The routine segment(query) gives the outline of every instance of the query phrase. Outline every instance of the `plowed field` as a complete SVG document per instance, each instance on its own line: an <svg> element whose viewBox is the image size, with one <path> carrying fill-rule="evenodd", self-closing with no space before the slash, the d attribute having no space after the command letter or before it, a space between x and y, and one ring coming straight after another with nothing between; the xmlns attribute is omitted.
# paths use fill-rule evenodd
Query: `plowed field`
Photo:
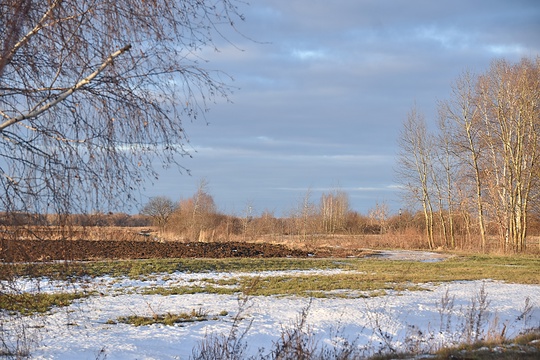
<svg viewBox="0 0 540 360"><path fill-rule="evenodd" d="M89 260L112 259L180 258L219 258L242 257L260 257L264 258L279 257L301 257L316 256L316 254L279 245L260 243L228 242L211 243L193 242L189 243L173 242L113 241L56 240L0 240L0 261L9 262L28 262L62 260ZM317 256L329 256L327 252L322 252Z"/></svg>

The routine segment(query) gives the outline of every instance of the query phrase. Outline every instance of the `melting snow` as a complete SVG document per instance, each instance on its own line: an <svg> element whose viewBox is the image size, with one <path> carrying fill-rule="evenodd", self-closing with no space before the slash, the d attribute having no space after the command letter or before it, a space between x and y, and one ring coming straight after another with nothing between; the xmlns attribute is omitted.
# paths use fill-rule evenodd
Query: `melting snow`
<svg viewBox="0 0 540 360"><path fill-rule="evenodd" d="M30 328L37 339L32 355L37 359L93 359L105 357L110 360L123 359L188 359L198 342L210 334L228 334L237 311L242 311L241 329L251 325L244 339L247 345L246 355L255 355L264 347L263 354L267 354L283 329L291 328L304 309L308 307L307 324L319 345L342 339L353 341L368 353L391 347L402 350L412 344L428 348L459 341L464 332L465 320L473 300L478 305L478 295L483 287L487 296L486 320L480 329L484 335L490 330L500 332L505 325L507 336L514 336L524 329L540 326L540 285L519 285L487 280L436 284L421 284L430 291L412 291L394 292L389 295L369 298L320 298L310 299L292 296L250 297L243 309L236 295L197 294L165 296L140 294L141 290L159 286L180 286L202 284L206 279L221 280L247 276L274 276L297 274L324 274L347 273L342 270L308 270L247 273L190 273L156 274L147 280L122 278L103 277L69 284L74 290L85 289L100 294L76 301L68 307L57 309L46 315L36 316L32 319L35 327ZM107 323L121 316L137 315L150 316L158 314L190 312L199 309L210 316L208 321L167 326L158 324L138 327L121 323L113 324ZM56 291L67 286L60 282L40 282L40 291ZM20 320L15 320L11 323L3 324L4 337ZM453 306L443 306L442 301L447 293L453 300ZM523 316L527 298L532 308ZM37 284L28 281L23 287L30 289Z"/></svg>

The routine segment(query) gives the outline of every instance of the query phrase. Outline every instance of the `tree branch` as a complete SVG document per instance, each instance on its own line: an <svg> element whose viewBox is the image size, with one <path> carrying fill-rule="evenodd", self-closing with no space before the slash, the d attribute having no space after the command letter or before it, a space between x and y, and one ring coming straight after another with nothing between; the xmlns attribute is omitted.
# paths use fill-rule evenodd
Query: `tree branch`
<svg viewBox="0 0 540 360"><path fill-rule="evenodd" d="M36 117L53 107L67 98L82 87L88 84L108 66L114 61L114 59L130 49L131 45L129 44L111 54L108 57L95 71L83 79L71 88L65 91L53 100L38 108L29 112L10 119L1 124L0 125L0 131L2 131L6 128L24 120Z"/></svg>
<svg viewBox="0 0 540 360"><path fill-rule="evenodd" d="M33 29L25 35L24 35L22 39L13 44L9 43L12 41L18 36L24 22L24 18L30 10L31 2L27 1L19 5L15 10L15 15L10 29L8 29L7 38L3 51L0 58L0 75L2 74L5 66L9 63L16 52L29 41L29 39L39 32L44 26L45 21L52 13L62 0L54 2L48 9Z"/></svg>

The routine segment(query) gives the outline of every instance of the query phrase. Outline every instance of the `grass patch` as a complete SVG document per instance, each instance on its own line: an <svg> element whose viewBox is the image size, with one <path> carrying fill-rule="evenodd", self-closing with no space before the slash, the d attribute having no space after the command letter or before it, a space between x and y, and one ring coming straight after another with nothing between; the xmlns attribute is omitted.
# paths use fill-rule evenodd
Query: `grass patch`
<svg viewBox="0 0 540 360"><path fill-rule="evenodd" d="M310 259L278 258L264 259L242 258L220 259L163 259L108 261L76 263L30 264L4 265L0 266L0 276L6 277L8 272L11 276L47 277L54 279L65 279L87 276L92 277L103 276L139 278L158 273L169 273L180 272L193 273L216 272L249 272L299 270L325 270L338 269L355 271L364 275L337 274L332 276L342 288L355 287L363 287L369 290L370 284L354 285L358 281L375 284L444 282L462 280L475 280L490 279L525 284L540 284L540 258L528 256L456 256L444 261L436 262L395 261L380 259ZM305 280L292 280L282 277L281 282L296 282L301 285ZM322 285L332 288L332 284Z"/></svg>
<svg viewBox="0 0 540 360"><path fill-rule="evenodd" d="M10 312L17 312L23 315L31 315L37 313L44 313L50 310L54 307L63 307L68 306L75 300L90 296L90 294L78 292L70 293L30 293L10 294L0 293L0 309Z"/></svg>
<svg viewBox="0 0 540 360"><path fill-rule="evenodd" d="M241 293L252 296L278 296L293 295L307 297L335 297L352 298L369 297L386 295L390 291L423 291L427 288L411 283L393 283L366 279L363 274L347 273L348 274L320 275L260 276L254 277L242 276L237 279L221 280L216 281L207 279L208 284L196 286L159 286L142 290L141 295L160 295L164 296L202 293L228 295Z"/></svg>
<svg viewBox="0 0 540 360"><path fill-rule="evenodd" d="M366 275L362 273L347 273L345 274L321 275L284 276L272 277L259 277L256 282L252 285L254 279L242 279L241 284L244 288L250 288L250 295L268 296L275 295L291 295L311 297L343 297L350 298L378 296L387 294L388 291L423 290L427 289L411 283L392 282L388 282L370 277L366 278Z"/></svg>
<svg viewBox="0 0 540 360"><path fill-rule="evenodd" d="M494 359L501 360L528 359L535 360L540 358L540 330L535 330L519 336L513 339L505 339L501 341L483 341L470 344L462 344L458 346L445 348L437 352L435 359L463 359L486 360Z"/></svg>
<svg viewBox="0 0 540 360"><path fill-rule="evenodd" d="M177 295L181 295L203 293L229 295L241 292L241 288L226 288L210 286L182 286L164 287L158 286L150 289L146 289L141 292L142 295L160 295L164 296Z"/></svg>
<svg viewBox="0 0 540 360"><path fill-rule="evenodd" d="M366 273L366 279L376 280L388 282L412 282L416 283L460 281L467 281L488 279L506 281L510 283L531 284L540 284L540 258L528 257L482 256L456 256L440 262L428 262L373 260L359 260L355 262L354 269Z"/></svg>
<svg viewBox="0 0 540 360"><path fill-rule="evenodd" d="M62 280L84 276L95 277L108 275L114 277L125 276L135 278L152 274L181 272L192 273L219 272L245 272L291 270L326 269L347 269L354 266L351 261L345 260L318 259L273 258L269 259L247 258L231 258L227 259L161 259L127 260L83 262L44 263L22 264L0 264L0 279L7 280L14 276L41 277L48 277L52 279Z"/></svg>
<svg viewBox="0 0 540 360"><path fill-rule="evenodd" d="M155 324L160 324L170 326L182 323L189 323L209 320L208 314L200 309L198 310L193 310L187 313L181 313L177 314L169 313L162 315L155 314L152 316L141 316L135 315L124 317L119 317L115 320L109 320L107 324L115 324L120 323L129 324L135 326L145 326Z"/></svg>
<svg viewBox="0 0 540 360"><path fill-rule="evenodd" d="M457 256L440 262L391 261L380 259L225 259L214 260L207 259L123 261L91 264L95 274L114 271L114 275L147 278L157 269L163 274L177 271L190 272L256 272L275 270L312 270L341 269L348 272L333 274L293 274L281 276L256 276L256 283L253 276L240 276L227 279L214 280L209 278L203 279L195 286L157 286L150 289L141 290L143 295L159 294L165 296L201 293L222 294L227 295L247 292L254 296L292 295L318 297L343 297L350 298L380 296L393 291L422 291L427 289L421 284L489 279L526 284L540 284L540 259L531 257L477 256ZM111 264L119 265L111 268Z"/></svg>

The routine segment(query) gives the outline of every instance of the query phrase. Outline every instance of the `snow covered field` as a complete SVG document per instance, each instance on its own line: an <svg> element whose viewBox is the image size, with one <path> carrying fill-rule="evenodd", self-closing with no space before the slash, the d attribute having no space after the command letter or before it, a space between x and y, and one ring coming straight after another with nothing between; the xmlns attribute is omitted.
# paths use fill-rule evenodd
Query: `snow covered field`
<svg viewBox="0 0 540 360"><path fill-rule="evenodd" d="M242 275L259 276L344 272L340 270L316 271L283 271L251 273L187 273L161 274L138 280L123 278L101 277L71 284L69 288L95 291L97 295L76 301L68 307L58 309L44 316L35 316L26 336L34 340L37 347L32 350L33 358L42 359L188 359L201 340L210 335L230 334L234 318L241 310L240 330L248 330L243 340L246 346L245 355L268 354L284 330L295 328L302 311L307 311L305 331L312 334L317 345L335 348L346 339L367 354L382 350L433 349L443 344L455 343L476 335L466 330L479 330L478 338L501 333L504 327L507 337L515 336L523 329L540 326L540 285L520 285L491 281L456 282L424 285L427 291L404 291L376 297L337 298L265 297L250 297L243 306L236 295L197 294L164 296L140 294L146 288L203 284L206 279L225 279ZM136 327L121 323L110 323L119 317L132 315L149 316L156 314L191 312L193 310L208 314L209 321L178 324L174 326L154 325ZM67 288L67 284L40 282L41 291L53 291ZM20 323L15 320L3 325L4 335L16 330ZM478 313L482 315L479 328L473 324ZM25 286L31 287L37 284L28 282Z"/></svg>

